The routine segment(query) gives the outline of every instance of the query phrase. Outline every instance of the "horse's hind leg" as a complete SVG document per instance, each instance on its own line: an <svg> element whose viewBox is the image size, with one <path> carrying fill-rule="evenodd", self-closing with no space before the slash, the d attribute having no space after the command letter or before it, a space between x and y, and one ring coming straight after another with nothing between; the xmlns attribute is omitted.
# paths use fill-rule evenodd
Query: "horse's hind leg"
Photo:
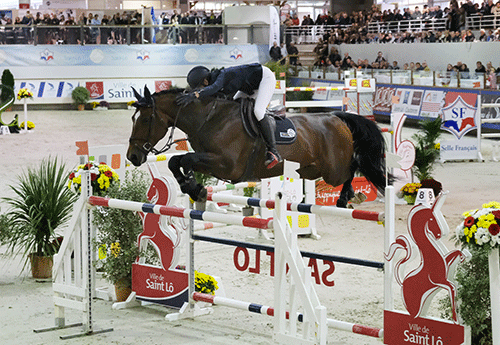
<svg viewBox="0 0 500 345"><path fill-rule="evenodd" d="M346 208L349 200L354 197L354 192L351 182L352 184L352 178L351 178L343 184L343 186L338 200L337 201L336 206L340 208Z"/></svg>
<svg viewBox="0 0 500 345"><path fill-rule="evenodd" d="M338 200L337 201L336 206L342 208L346 208L349 200L351 200L355 195L352 185L352 181L354 177L354 174L357 169L358 166L356 160L352 160L350 168L349 166L350 172L350 178L345 182L344 183Z"/></svg>

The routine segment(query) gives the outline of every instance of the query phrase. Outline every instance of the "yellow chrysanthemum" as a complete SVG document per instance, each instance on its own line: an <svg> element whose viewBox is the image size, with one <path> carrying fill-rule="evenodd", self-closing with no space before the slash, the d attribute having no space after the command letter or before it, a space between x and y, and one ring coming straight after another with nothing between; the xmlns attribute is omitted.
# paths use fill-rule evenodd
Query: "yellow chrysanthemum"
<svg viewBox="0 0 500 345"><path fill-rule="evenodd" d="M121 250L119 242L114 242L116 243L112 243L110 246L111 253L115 258L119 256Z"/></svg>
<svg viewBox="0 0 500 345"><path fill-rule="evenodd" d="M482 207L485 208L495 208L500 209L500 203L495 201L491 201L491 202L483 204Z"/></svg>

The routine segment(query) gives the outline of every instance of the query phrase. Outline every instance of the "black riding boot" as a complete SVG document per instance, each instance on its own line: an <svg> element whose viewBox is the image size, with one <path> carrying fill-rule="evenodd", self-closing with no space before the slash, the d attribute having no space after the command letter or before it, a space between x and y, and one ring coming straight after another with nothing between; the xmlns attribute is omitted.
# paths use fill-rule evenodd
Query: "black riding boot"
<svg viewBox="0 0 500 345"><path fill-rule="evenodd" d="M265 164L268 169L270 169L283 160L276 148L276 142L274 134L274 130L272 124L270 116L265 115L263 119L259 121L259 125L260 131L265 142L268 152L266 153L266 157Z"/></svg>

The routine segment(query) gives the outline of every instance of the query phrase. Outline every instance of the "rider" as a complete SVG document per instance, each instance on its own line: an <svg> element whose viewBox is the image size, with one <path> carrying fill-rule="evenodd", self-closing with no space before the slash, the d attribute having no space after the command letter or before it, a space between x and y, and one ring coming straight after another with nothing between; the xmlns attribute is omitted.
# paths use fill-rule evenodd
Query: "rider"
<svg viewBox="0 0 500 345"><path fill-rule="evenodd" d="M178 105L185 106L189 104L197 98L201 98L213 95L219 91L225 94L230 95L236 92L233 99L250 96L255 99L254 114L258 122L260 131L266 144L267 150L265 165L269 169L283 160L276 148L276 142L270 117L265 115L266 109L271 99L274 92L276 81L274 73L268 68L257 63L213 70L215 71L211 72L204 66L199 66L192 68L187 77L187 81L191 89L195 91L179 95L177 99Z"/></svg>

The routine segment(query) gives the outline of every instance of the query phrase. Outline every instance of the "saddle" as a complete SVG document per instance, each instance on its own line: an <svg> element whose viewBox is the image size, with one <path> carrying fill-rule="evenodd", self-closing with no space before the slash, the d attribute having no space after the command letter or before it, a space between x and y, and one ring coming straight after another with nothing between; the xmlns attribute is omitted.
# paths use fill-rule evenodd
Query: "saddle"
<svg viewBox="0 0 500 345"><path fill-rule="evenodd" d="M266 109L266 115L271 117L272 121L274 124L276 143L282 145L291 144L296 141L297 135L295 126L290 119L286 118L286 108L281 105L280 105ZM237 100L240 102L240 111L242 122L246 132L251 138L256 139L261 136L258 127L258 122L253 113L255 100L251 98L241 98Z"/></svg>

